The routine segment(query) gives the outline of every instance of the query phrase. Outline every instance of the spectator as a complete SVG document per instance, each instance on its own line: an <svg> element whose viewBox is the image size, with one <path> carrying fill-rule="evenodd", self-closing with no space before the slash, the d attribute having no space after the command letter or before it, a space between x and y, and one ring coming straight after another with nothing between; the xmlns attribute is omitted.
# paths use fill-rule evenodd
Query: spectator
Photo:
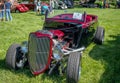
<svg viewBox="0 0 120 83"><path fill-rule="evenodd" d="M12 5L10 1L11 0L7 0L5 3L5 7L6 15L6 21L10 21L8 20L12 21L12 18L10 10Z"/></svg>
<svg viewBox="0 0 120 83"><path fill-rule="evenodd" d="M39 0L37 0L36 7L36 14L40 14L41 8L41 1Z"/></svg>
<svg viewBox="0 0 120 83"><path fill-rule="evenodd" d="M2 11L1 6L1 0L0 3L0 21L1 19L1 9Z"/></svg>
<svg viewBox="0 0 120 83"><path fill-rule="evenodd" d="M53 11L54 5L54 0L50 0L49 4L50 8L50 13L54 13L54 9Z"/></svg>
<svg viewBox="0 0 120 83"><path fill-rule="evenodd" d="M103 8L106 8L106 0L103 0Z"/></svg>
<svg viewBox="0 0 120 83"><path fill-rule="evenodd" d="M47 10L48 14L50 11L48 6L44 4L42 4L41 9L41 14L45 14Z"/></svg>
<svg viewBox="0 0 120 83"><path fill-rule="evenodd" d="M1 0L0 5L0 20L3 21L4 19L4 15L5 9L4 0Z"/></svg>

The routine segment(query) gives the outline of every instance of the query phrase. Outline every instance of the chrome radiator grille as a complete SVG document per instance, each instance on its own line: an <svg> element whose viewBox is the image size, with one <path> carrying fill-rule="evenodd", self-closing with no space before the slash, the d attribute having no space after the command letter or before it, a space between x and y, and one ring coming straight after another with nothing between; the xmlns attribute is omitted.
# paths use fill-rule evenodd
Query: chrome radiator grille
<svg viewBox="0 0 120 83"><path fill-rule="evenodd" d="M31 34L29 38L29 44L28 48L29 52L28 57L28 61L31 69L33 73L36 72L38 72L43 71L48 63L49 54L50 50L50 38L48 37L43 37L45 36L41 37L37 38L39 37L37 37L33 34Z"/></svg>

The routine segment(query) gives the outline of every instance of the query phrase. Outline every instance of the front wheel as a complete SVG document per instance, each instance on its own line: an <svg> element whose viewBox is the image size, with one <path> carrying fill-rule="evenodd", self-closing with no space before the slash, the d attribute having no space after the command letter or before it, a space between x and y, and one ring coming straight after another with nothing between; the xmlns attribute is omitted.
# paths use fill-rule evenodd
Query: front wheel
<svg viewBox="0 0 120 83"><path fill-rule="evenodd" d="M71 53L69 56L67 66L67 83L78 83L80 77L81 71L81 53L79 52L73 52L75 53Z"/></svg>
<svg viewBox="0 0 120 83"><path fill-rule="evenodd" d="M23 68L24 65L26 61L26 57L24 55L21 51L21 46L18 44L13 44L8 48L6 56L6 65L10 68L14 69Z"/></svg>

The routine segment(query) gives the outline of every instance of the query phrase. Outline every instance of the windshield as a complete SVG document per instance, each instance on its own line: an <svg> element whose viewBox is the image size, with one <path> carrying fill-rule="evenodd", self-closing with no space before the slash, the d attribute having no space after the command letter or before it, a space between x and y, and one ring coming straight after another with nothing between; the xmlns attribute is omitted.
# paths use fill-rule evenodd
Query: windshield
<svg viewBox="0 0 120 83"><path fill-rule="evenodd" d="M84 14L85 12L76 11L68 10L54 10L54 13L52 14L50 14L46 17L49 18L62 20L76 20L83 21L84 19Z"/></svg>
<svg viewBox="0 0 120 83"><path fill-rule="evenodd" d="M75 12L71 10L55 10L53 14L49 14L46 18L45 22L44 23L44 27L43 28L48 30L49 29L62 29L60 30L64 29L71 28L71 29L77 27L75 28L81 27L83 22L84 22L84 18L85 16L83 15L87 14L85 12L75 11Z"/></svg>

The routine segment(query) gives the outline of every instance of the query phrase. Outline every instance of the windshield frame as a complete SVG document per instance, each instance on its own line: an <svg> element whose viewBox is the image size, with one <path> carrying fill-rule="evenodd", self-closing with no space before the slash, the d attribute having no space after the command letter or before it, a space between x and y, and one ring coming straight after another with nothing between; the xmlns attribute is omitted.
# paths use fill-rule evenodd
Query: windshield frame
<svg viewBox="0 0 120 83"><path fill-rule="evenodd" d="M77 12L71 11L63 11L62 9L62 12L57 10L54 11L58 13L50 14L50 12L46 12L45 19L45 20L49 19L50 20L75 20L80 22L84 22L85 20L86 12L85 11L83 12L79 12L75 11ZM75 19L74 16L76 14L81 15L80 18L80 19L77 18L79 17L78 15Z"/></svg>

